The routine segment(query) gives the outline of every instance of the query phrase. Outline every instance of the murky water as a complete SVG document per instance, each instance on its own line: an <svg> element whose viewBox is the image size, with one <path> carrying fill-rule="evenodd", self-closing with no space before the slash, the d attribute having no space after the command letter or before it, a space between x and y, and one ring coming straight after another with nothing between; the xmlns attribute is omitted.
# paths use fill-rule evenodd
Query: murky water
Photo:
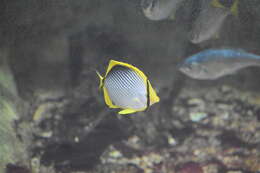
<svg viewBox="0 0 260 173"><path fill-rule="evenodd" d="M1 4L1 32L0 67L0 88L1 94L0 111L0 172L15 173L19 172L28 173L88 172L149 173L226 173L255 173L260 171L260 90L260 67L248 67L214 80L204 80L194 79L178 71L178 66L188 57L207 49L223 49L242 50L260 56L260 3L256 0L230 0L226 1L196 0L183 0L169 17L162 20L150 20L143 11L140 0L62 0L42 1L38 0L18 1L9 1L3 0ZM160 102L153 105L146 111L128 115L117 115L118 110L108 108L104 101L103 92L98 90L99 80L94 70L104 74L110 59L121 61L134 65L145 73L160 98ZM207 39L196 43L191 40L191 31L195 32L195 22L200 22L199 36L207 33ZM219 22L218 29L212 29L222 13L217 12L212 14L212 10L204 10L208 8L218 8L228 14ZM229 12L236 2L237 14ZM154 6L159 2L164 4L168 0L156 0ZM214 22L208 25L207 20ZM153 13L152 8L148 13Z"/></svg>

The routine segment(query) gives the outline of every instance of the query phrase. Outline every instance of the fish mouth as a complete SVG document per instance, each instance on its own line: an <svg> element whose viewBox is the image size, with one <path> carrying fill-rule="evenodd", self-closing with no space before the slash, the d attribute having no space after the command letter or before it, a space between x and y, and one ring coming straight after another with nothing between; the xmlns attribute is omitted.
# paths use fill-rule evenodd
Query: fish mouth
<svg viewBox="0 0 260 173"><path fill-rule="evenodd" d="M185 73L185 65L182 63L178 63L176 67L178 71L182 71L180 72Z"/></svg>
<svg viewBox="0 0 260 173"><path fill-rule="evenodd" d="M192 73L192 69L189 63L185 62L177 64L177 66L176 66L178 70L179 71L183 73L183 74L190 75L188 74Z"/></svg>

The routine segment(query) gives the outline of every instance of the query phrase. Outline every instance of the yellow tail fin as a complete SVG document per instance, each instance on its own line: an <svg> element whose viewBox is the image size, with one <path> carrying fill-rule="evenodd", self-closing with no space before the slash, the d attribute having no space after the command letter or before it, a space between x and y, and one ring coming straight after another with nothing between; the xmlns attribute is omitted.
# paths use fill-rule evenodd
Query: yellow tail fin
<svg viewBox="0 0 260 173"><path fill-rule="evenodd" d="M230 9L231 12L234 16L238 16L238 4L239 0L234 0L234 3L232 5Z"/></svg>
<svg viewBox="0 0 260 173"><path fill-rule="evenodd" d="M235 16L238 16L238 6L239 0L234 0L234 1L231 7L230 8L231 14ZM212 6L218 8L228 8L226 7L222 4L218 1L220 0L212 0L211 3Z"/></svg>
<svg viewBox="0 0 260 173"><path fill-rule="evenodd" d="M219 0L212 0L211 3L212 6L218 8L225 8L225 6L220 3Z"/></svg>
<svg viewBox="0 0 260 173"><path fill-rule="evenodd" d="M97 74L100 80L99 87L100 90L102 88L104 84L103 83L103 79L104 79L98 71L96 69L96 74Z"/></svg>

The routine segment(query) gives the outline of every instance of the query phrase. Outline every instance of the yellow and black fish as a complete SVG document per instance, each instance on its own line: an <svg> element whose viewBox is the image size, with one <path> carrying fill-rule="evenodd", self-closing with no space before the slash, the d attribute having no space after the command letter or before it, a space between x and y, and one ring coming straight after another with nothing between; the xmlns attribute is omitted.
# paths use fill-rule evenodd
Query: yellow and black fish
<svg viewBox="0 0 260 173"><path fill-rule="evenodd" d="M123 109L118 114L129 114L137 112L146 110L150 106L160 100L145 74L137 68L129 64L113 60L110 60L105 76L103 77L97 72L100 79L100 84L99 89L103 89L105 102L111 108L119 108Z"/></svg>

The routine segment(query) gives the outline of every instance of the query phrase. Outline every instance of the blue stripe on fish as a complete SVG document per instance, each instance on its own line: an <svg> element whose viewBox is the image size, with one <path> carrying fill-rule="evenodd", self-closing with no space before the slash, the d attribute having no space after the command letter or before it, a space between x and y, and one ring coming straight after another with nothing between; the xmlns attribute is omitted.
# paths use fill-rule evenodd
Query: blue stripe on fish
<svg viewBox="0 0 260 173"><path fill-rule="evenodd" d="M240 49L236 50L226 49L211 49L203 51L202 51L196 54L191 56L185 60L185 63L191 63L195 62L198 63L210 60L211 59L216 58L220 59L221 58L238 58L242 57L245 58L260 59L260 56L246 52L246 51Z"/></svg>

